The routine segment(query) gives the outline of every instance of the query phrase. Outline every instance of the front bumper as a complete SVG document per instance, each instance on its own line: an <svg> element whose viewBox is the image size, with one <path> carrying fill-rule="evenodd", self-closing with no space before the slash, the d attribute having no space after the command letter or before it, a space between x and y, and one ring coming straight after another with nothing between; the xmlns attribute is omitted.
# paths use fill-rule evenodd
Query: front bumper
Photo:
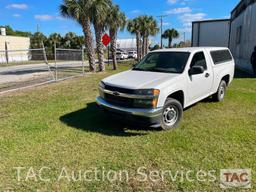
<svg viewBox="0 0 256 192"><path fill-rule="evenodd" d="M140 123L138 124L148 125L152 127L158 127L160 124L160 119L162 112L162 108L150 109L144 109L130 108L126 108L113 105L107 102L103 99L101 97L97 97L96 99L96 103L101 107L106 110L113 113L116 117L118 114L121 118L125 118L124 117L131 122Z"/></svg>

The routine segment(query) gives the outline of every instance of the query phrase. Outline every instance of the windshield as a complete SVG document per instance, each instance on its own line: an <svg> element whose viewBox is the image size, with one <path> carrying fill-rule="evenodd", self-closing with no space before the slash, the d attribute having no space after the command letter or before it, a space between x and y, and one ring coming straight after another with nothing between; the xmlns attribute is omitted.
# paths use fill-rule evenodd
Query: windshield
<svg viewBox="0 0 256 192"><path fill-rule="evenodd" d="M154 53L150 53L144 57L142 61L136 65L136 67L132 69L134 70L145 71L157 72L174 73L182 73L184 69L190 54L189 52L152 52Z"/></svg>

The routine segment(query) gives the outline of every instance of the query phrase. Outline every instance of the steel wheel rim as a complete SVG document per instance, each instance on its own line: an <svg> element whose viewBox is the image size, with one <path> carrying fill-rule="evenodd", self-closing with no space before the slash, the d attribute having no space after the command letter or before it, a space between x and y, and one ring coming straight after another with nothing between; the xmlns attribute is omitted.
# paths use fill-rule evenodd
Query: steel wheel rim
<svg viewBox="0 0 256 192"><path fill-rule="evenodd" d="M226 87L222 86L220 88L220 99L223 99L225 95L225 88Z"/></svg>
<svg viewBox="0 0 256 192"><path fill-rule="evenodd" d="M177 122L178 118L178 112L177 108L173 106L170 106L166 108L163 113L163 120L164 124L168 126L172 126Z"/></svg>

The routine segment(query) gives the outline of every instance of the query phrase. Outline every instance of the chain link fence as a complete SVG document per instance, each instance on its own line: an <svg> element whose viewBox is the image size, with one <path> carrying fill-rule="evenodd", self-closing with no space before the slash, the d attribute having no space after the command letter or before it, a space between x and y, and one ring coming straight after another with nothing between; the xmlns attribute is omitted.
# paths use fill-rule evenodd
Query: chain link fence
<svg viewBox="0 0 256 192"><path fill-rule="evenodd" d="M79 50L75 49L67 49L57 48L56 47L54 56L55 58L55 68L56 68L55 72L55 76L56 80L61 80L66 79L71 77L80 76L85 74L84 52L83 48Z"/></svg>
<svg viewBox="0 0 256 192"><path fill-rule="evenodd" d="M52 82L59 81L79 76L83 76L85 72L84 49L62 49L55 46L54 49L46 51L45 47L38 49L16 50L8 50L0 51L0 93L2 93L16 90L40 85Z"/></svg>

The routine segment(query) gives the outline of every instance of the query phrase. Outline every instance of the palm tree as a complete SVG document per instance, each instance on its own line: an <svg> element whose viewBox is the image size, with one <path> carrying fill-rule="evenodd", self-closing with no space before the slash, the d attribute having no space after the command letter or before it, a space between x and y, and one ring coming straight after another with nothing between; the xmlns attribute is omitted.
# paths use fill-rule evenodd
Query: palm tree
<svg viewBox="0 0 256 192"><path fill-rule="evenodd" d="M136 34L136 39L137 55L137 60L141 60L142 56L141 49L141 32L139 18L134 18L136 19L130 20L128 21L127 28L128 31L133 34Z"/></svg>
<svg viewBox="0 0 256 192"><path fill-rule="evenodd" d="M102 42L102 38L104 30L104 28L106 24L106 20L110 5L111 5L111 1L109 0L94 0L92 6L92 11L91 9L92 15L92 21L94 26L96 41L97 51L99 63L99 70L101 71L105 71L104 54L104 49L103 51L104 46Z"/></svg>
<svg viewBox="0 0 256 192"><path fill-rule="evenodd" d="M116 70L117 68L116 50L117 45L117 33L119 29L122 30L124 30L126 23L126 18L125 14L121 12L119 6L115 5L117 6L111 6L111 8L109 14L107 18L108 28L109 26L109 32L111 40L111 47L110 47L112 55L113 63L113 69Z"/></svg>
<svg viewBox="0 0 256 192"><path fill-rule="evenodd" d="M179 34L177 30L173 29L167 29L162 35L162 36L164 39L168 39L168 47L171 48L172 44L173 37L174 38L178 38L179 36Z"/></svg>
<svg viewBox="0 0 256 192"><path fill-rule="evenodd" d="M63 39L64 41L64 47L66 48L70 48L68 49L73 48L74 48L75 42L75 38L76 40L77 36L76 34L72 32L67 32L69 33L66 33Z"/></svg>
<svg viewBox="0 0 256 192"><path fill-rule="evenodd" d="M87 54L89 61L90 71L96 72L94 53L93 41L93 37L91 29L91 13L92 13L91 9L93 2L93 0L63 0L63 4L60 5L60 11L61 15L65 17L70 18L78 22L82 27L85 39L85 45L87 49Z"/></svg>
<svg viewBox="0 0 256 192"><path fill-rule="evenodd" d="M151 16L143 16L139 17L140 22L141 30L143 38L142 54L143 56L147 54L148 53L149 41L149 36L153 36L157 34L159 31L159 29L157 25L157 21Z"/></svg>
<svg viewBox="0 0 256 192"><path fill-rule="evenodd" d="M40 48L42 46L42 42L45 43L46 43L47 39L47 38L44 34L40 32L37 32L33 34L30 39L31 44L31 48L33 49L36 48Z"/></svg>
<svg viewBox="0 0 256 192"><path fill-rule="evenodd" d="M56 43L57 46L60 46L61 44L62 37L61 36L59 33L54 33L50 34L47 40L47 43L49 47L54 47L52 46Z"/></svg>

